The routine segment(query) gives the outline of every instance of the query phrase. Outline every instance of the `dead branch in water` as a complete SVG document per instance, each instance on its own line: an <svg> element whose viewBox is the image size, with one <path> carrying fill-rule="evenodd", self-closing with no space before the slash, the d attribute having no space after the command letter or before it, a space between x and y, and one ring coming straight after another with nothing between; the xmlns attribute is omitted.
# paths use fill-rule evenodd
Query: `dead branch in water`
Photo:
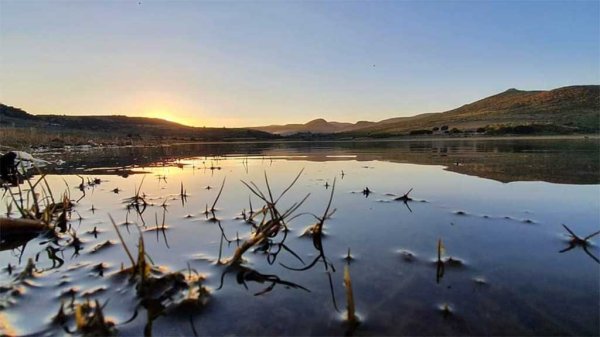
<svg viewBox="0 0 600 337"><path fill-rule="evenodd" d="M51 228L46 224L40 220L33 219L13 218L0 218L0 232L4 238L8 237L8 236L17 234L37 233L46 230Z"/></svg>

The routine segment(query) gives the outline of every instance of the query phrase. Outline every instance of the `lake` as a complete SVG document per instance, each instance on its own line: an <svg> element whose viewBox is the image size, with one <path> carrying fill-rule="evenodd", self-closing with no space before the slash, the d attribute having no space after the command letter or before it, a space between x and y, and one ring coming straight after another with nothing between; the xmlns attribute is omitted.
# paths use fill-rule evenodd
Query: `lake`
<svg viewBox="0 0 600 337"><path fill-rule="evenodd" d="M600 331L600 273L598 235L586 241L574 241L568 230L582 238L600 230L600 141L595 139L469 140L188 144L154 147L110 148L36 154L43 159L65 162L45 169L45 182L34 185L39 199L49 204L48 190L60 201L65 192L73 207L55 215L53 223L65 217L67 227L18 240L3 235L0 256L0 335L61 335L76 331L93 335L94 300L102 307L103 320L114 324L109 332L124 336L153 335L389 335L597 335ZM18 190L31 205L30 186L26 183L2 195L0 211L17 217ZM136 276L129 268L138 261L141 235L148 269ZM278 227L256 241L270 220ZM229 259L246 247L236 264ZM42 177L38 174L30 179L33 185ZM129 258L118 235L129 248ZM355 311L356 319L349 318L348 311ZM118 232L113 227L109 215L114 218ZM351 288L353 303L347 304Z"/></svg>

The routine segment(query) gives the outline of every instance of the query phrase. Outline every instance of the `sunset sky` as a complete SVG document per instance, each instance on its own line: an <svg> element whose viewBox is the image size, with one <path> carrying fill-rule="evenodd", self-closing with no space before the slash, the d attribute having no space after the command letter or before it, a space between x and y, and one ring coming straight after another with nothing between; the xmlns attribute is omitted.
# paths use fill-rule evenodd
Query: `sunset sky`
<svg viewBox="0 0 600 337"><path fill-rule="evenodd" d="M252 1L205 2L189 1L8 1L0 0L0 102L37 114L117 114L158 117L197 126L249 126L303 122L319 117L339 121L373 120L447 110L512 87L525 90L550 89L567 85L600 83L600 7L598 1L467 1L463 2L359 1L300 2Z"/></svg>

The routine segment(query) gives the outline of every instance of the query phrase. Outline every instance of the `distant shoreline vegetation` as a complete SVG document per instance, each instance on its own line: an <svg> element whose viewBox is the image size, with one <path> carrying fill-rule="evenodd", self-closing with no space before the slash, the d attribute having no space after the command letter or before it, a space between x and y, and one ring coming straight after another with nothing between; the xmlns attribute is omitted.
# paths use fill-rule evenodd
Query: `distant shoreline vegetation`
<svg viewBox="0 0 600 337"><path fill-rule="evenodd" d="M599 137L600 133L596 130L575 130L566 127L554 125L545 125L531 124L533 125L495 126L489 126L482 130L463 130L456 128L452 128L447 132L437 133L431 130L414 130L402 135L389 133L383 133L356 135L327 134L300 133L282 138L284 140L323 141L350 141L373 140L446 140L466 138L492 139L505 138L532 137L541 138L550 136Z"/></svg>
<svg viewBox="0 0 600 337"><path fill-rule="evenodd" d="M71 146L88 146L92 147L107 146L150 146L164 144L172 144L186 142L218 142L255 141L266 141L282 138L276 135L258 136L253 136L252 133L234 132L215 133L207 135L190 136L186 135L178 135L176 131L171 135L146 135L137 132L123 133L96 131L74 130L56 130L33 127L24 128L14 127L5 127L0 124L0 151L8 149L15 149L19 150L42 147L59 149Z"/></svg>
<svg viewBox="0 0 600 337"><path fill-rule="evenodd" d="M293 142L344 141L357 142L373 140L424 140L496 139L533 138L574 138L589 137L596 138L600 137L600 132L577 132L550 125L524 125L522 126L504 126L492 128L485 132L457 131L436 134L430 130L416 130L407 135L394 135L378 134L371 136L365 136L351 137L333 134L320 134L302 133L284 137L280 136L271 138L233 137L203 139L198 137L161 136L157 137L142 136L138 134L119 135L115 134L98 132L86 132L73 130L57 132L42 132L36 128L12 128L1 127L0 138L0 152L8 150L24 150L40 148L57 149L80 146L89 147L95 147L114 146L118 147L129 146L148 146L171 145L186 143L245 142Z"/></svg>

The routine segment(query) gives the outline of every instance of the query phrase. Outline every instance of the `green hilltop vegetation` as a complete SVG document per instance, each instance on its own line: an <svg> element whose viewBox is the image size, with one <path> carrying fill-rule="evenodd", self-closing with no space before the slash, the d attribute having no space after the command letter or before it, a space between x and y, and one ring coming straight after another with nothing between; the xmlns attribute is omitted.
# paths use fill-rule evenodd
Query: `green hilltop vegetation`
<svg viewBox="0 0 600 337"><path fill-rule="evenodd" d="M32 115L20 109L0 104L0 145L11 147L46 145L58 147L65 145L79 145L93 143L120 145L132 145L166 143L204 141L266 140L280 137L266 132L242 128L216 128L192 127L156 118L116 116L77 116L55 115Z"/></svg>

